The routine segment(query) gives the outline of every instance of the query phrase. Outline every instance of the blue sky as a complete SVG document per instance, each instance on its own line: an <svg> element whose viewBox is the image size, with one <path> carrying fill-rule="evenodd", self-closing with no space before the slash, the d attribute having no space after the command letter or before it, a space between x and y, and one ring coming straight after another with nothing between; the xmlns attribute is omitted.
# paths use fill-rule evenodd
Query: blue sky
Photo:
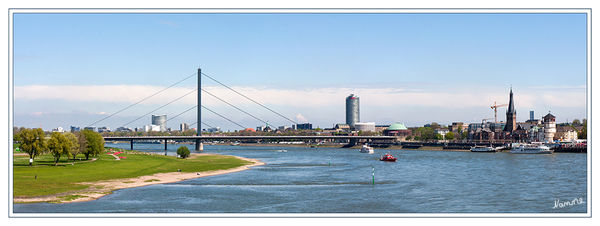
<svg viewBox="0 0 600 226"><path fill-rule="evenodd" d="M529 110L535 110L538 118L550 110L562 121L585 117L586 53L586 14L14 14L14 51L15 125L48 129L59 126L86 125L105 114L114 112L155 89L166 86L195 72L200 65L206 73L228 84L239 88L292 118L307 120L322 127L344 122L343 101L348 94L357 93L361 98L361 120L387 124L398 121L414 126L433 121L444 123L455 121L477 122L494 114L489 108L493 101L506 102L510 85L514 88L519 120L527 120ZM206 79L204 85L274 124L288 124L284 120L251 104L246 103ZM113 128L160 105L160 101L150 101L103 123ZM233 109L203 97L203 101L250 128L260 124ZM156 113L174 115L192 106L195 99L189 99ZM206 111L206 122L227 129L239 129ZM182 83L180 92L194 88L195 78ZM194 122L194 111L180 117L182 122ZM139 127L150 122L149 115L147 120L140 120L130 126ZM90 91L91 86L105 87L100 93ZM164 95L164 101L175 98L174 93ZM169 126L175 128L179 122L176 118ZM110 96L104 102L98 95ZM107 89L119 86L121 91Z"/></svg>

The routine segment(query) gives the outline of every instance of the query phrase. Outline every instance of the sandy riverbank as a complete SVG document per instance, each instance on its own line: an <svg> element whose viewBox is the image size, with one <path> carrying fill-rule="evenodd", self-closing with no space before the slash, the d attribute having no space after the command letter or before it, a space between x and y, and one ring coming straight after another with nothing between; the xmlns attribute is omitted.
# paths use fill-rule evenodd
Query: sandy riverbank
<svg viewBox="0 0 600 226"><path fill-rule="evenodd" d="M118 179L93 182L86 182L81 184L89 185L88 189L70 192L47 196L20 198L14 198L14 203L48 202L60 203L64 203L88 201L94 200L106 195L111 194L114 190L144 186L155 184L173 183L185 180L230 173L237 172L250 169L250 167L257 166L266 164L258 160L234 156L239 159L252 162L252 164L225 170L221 170L201 172L179 172L161 173L133 178ZM199 154L195 153L191 156L210 155L214 154Z"/></svg>

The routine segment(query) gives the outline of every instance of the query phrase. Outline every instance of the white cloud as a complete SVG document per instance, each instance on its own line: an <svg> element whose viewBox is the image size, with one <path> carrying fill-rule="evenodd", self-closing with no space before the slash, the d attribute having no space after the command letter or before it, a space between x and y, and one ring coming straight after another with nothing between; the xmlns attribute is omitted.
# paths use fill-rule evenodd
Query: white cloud
<svg viewBox="0 0 600 226"><path fill-rule="evenodd" d="M309 121L300 113L299 113L295 116L297 121L301 123L305 123Z"/></svg>
<svg viewBox="0 0 600 226"><path fill-rule="evenodd" d="M246 87L232 87L240 92L268 106L285 106L299 108L320 108L344 105L345 97L351 93L358 94L361 106L413 106L440 107L456 109L471 107L490 107L495 101L499 104L506 104L508 100L508 92L494 87L462 87L440 88L426 90L382 88L367 88L355 89L339 87L308 89L285 89ZM134 103L164 88L156 86L128 85L82 86L50 86L32 85L32 86L15 86L15 100L57 100L87 102L125 103ZM585 107L585 89L529 89L515 91L515 102L517 107L530 108L535 106L560 107ZM215 95L235 105L242 106L256 106L255 104L225 88L212 86L203 88ZM193 88L171 88L141 103L144 104L164 104L193 91ZM208 94L202 93L203 105L210 106L222 106L226 105ZM177 105L196 105L196 91L172 104Z"/></svg>

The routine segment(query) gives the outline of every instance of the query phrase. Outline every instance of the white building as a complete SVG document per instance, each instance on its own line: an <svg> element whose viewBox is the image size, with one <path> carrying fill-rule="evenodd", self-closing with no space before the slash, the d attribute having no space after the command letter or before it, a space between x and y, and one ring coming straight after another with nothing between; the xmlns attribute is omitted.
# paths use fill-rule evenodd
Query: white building
<svg viewBox="0 0 600 226"><path fill-rule="evenodd" d="M439 128L434 130L435 134L439 134L444 137L445 137L445 136L449 131L449 129L443 128Z"/></svg>
<svg viewBox="0 0 600 226"><path fill-rule="evenodd" d="M62 127L58 127L54 129L53 128L52 132L60 132L60 133L64 132L64 129Z"/></svg>
<svg viewBox="0 0 600 226"><path fill-rule="evenodd" d="M180 126L180 131L183 131L181 132L188 130L189 130L189 125L186 123L181 123Z"/></svg>
<svg viewBox="0 0 600 226"><path fill-rule="evenodd" d="M554 138L556 131L556 123L555 121L556 117L549 113L547 115L543 117L544 127L544 140L547 142L552 143L554 142Z"/></svg>
<svg viewBox="0 0 600 226"><path fill-rule="evenodd" d="M354 124L354 127L356 131L361 131L374 132L375 130L375 122L358 122Z"/></svg>
<svg viewBox="0 0 600 226"><path fill-rule="evenodd" d="M144 127L144 131L147 132L153 131L158 132L162 131L161 130L161 127L158 125L147 125Z"/></svg>

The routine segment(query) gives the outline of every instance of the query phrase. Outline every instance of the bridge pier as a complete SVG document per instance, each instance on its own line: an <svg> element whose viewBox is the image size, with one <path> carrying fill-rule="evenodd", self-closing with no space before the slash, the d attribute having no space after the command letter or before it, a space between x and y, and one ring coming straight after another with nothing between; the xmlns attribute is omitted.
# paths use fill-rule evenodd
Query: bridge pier
<svg viewBox="0 0 600 226"><path fill-rule="evenodd" d="M203 151L203 144L202 144L200 139L196 139L195 147L195 151Z"/></svg>
<svg viewBox="0 0 600 226"><path fill-rule="evenodd" d="M130 139L130 150L133 150L133 146L134 140L132 139Z"/></svg>
<svg viewBox="0 0 600 226"><path fill-rule="evenodd" d="M165 157L167 154L167 139L165 139L164 142Z"/></svg>

